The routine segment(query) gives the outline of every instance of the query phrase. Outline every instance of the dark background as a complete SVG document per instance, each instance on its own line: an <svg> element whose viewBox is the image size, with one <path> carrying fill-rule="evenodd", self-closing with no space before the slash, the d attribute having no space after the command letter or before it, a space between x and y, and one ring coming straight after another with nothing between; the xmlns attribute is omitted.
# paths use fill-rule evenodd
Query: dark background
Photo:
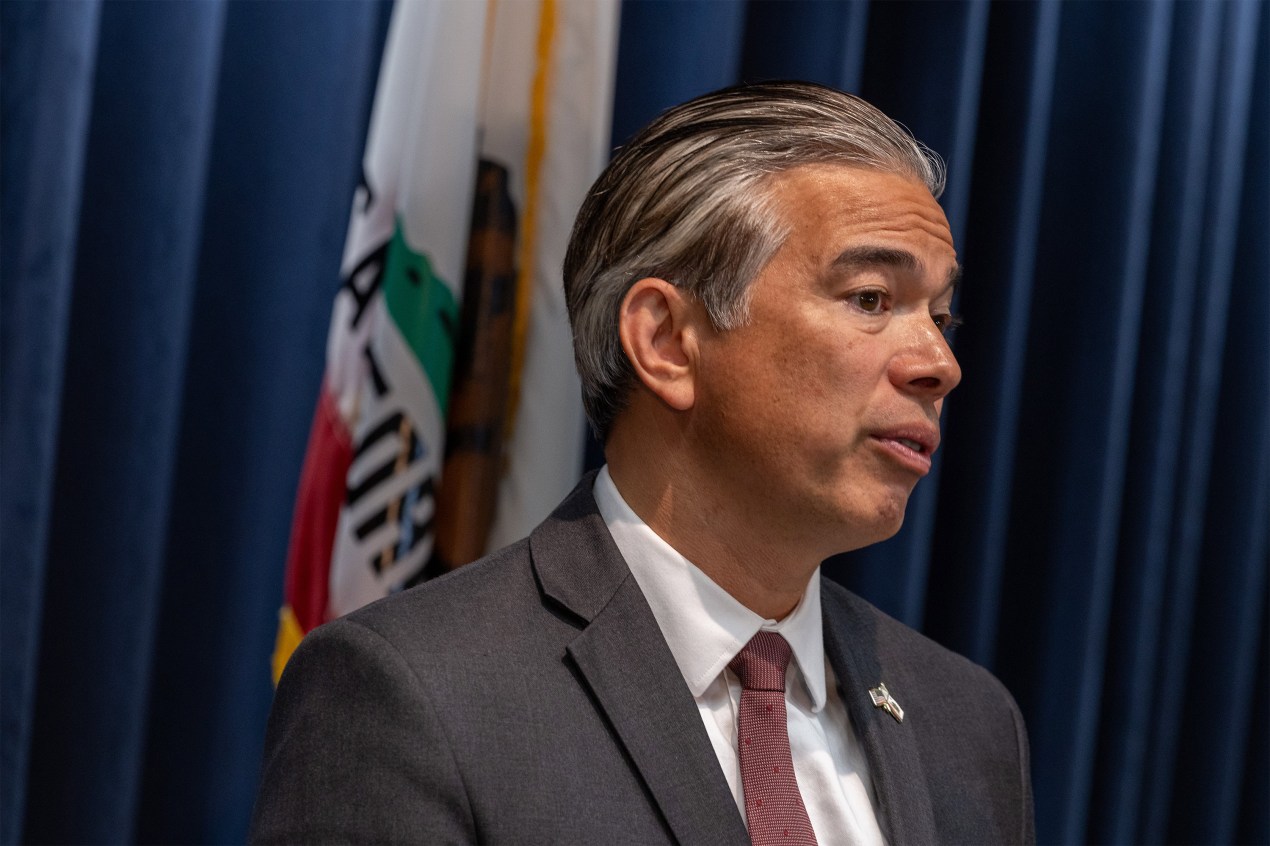
<svg viewBox="0 0 1270 846"><path fill-rule="evenodd" d="M1039 838L1052 843L1270 842L1267 717L1267 520L1270 516L1270 146L1270 8L1259 0L1192 2L626 2L622 10L613 135L618 144L665 106L736 81L798 76L860 93L908 126L950 164L945 206L966 267L955 346L965 378L946 406L943 463L912 499L904 531L892 541L828 564L827 571L900 618L995 671L1019 699L1031 731ZM390 6L382 2L5 2L0 4L0 480L0 777L0 839L4 842L226 842L244 839L271 693L269 669L294 492L322 370L329 315Z"/></svg>

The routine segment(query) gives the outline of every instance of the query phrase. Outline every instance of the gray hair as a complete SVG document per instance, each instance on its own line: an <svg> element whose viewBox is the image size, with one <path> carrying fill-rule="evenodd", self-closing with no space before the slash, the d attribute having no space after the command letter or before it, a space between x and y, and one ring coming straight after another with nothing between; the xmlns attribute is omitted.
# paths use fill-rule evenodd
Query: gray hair
<svg viewBox="0 0 1270 846"><path fill-rule="evenodd" d="M621 346L618 329L621 303L633 282L646 277L663 278L702 303L716 330L733 329L747 322L749 285L782 245L789 231L770 199L771 176L808 164L839 163L907 176L924 183L936 198L942 193L945 177L943 162L901 126L858 97L810 82L775 82L722 89L667 110L622 148L591 188L578 214L564 263L564 286L586 413L598 438L606 439L616 415L626 406L636 376Z"/></svg>

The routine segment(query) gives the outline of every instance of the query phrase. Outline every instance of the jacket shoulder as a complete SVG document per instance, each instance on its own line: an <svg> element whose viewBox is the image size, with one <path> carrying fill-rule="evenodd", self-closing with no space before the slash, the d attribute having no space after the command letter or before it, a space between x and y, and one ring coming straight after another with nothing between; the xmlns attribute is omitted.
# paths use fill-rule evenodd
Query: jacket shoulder
<svg viewBox="0 0 1270 846"><path fill-rule="evenodd" d="M1023 718L1016 702L1004 685L988 670L905 625L839 585L823 579L822 590L827 646L834 641L842 664L835 663L839 684L853 687L843 691L845 698L884 682L905 712L904 729L910 732L921 756L921 765L941 842L990 842L1031 843L1035 840L1029 745ZM864 711L874 711L870 703L864 703Z"/></svg>
<svg viewBox="0 0 1270 846"><path fill-rule="evenodd" d="M822 580L822 598L827 626L837 624L846 619L855 619L854 627L868 631L874 639L880 659L887 665L901 664L912 668L933 683L942 687L969 685L972 690L1003 698L1013 705L1013 698L997 678L985 668L896 619L839 584L826 578Z"/></svg>

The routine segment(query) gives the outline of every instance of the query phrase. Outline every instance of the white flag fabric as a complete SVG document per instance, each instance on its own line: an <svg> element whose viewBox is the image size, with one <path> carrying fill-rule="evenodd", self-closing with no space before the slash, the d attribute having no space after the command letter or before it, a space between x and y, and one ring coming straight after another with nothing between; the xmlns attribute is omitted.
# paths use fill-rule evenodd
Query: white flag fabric
<svg viewBox="0 0 1270 846"><path fill-rule="evenodd" d="M351 422L355 452L348 476L349 500L340 518L331 565L331 614L337 617L407 584L421 572L432 550L431 520L444 450L444 421L476 163L475 138L485 12L484 1L415 0L396 5L368 137L364 186L357 199L342 271L350 279L361 262L387 245L379 290L369 304L367 325L336 340L351 345L334 356L346 380L335 386L342 416Z"/></svg>
<svg viewBox="0 0 1270 846"><path fill-rule="evenodd" d="M562 263L573 221L589 187L609 159L612 99L619 8L617 0L539 0L535 2L497 2L493 27L490 76L484 97L482 156L511 166L513 196L522 211L519 254L522 294L529 292L516 411L495 520L487 548L493 550L526 536L572 488L581 473L585 425L562 287Z"/></svg>
<svg viewBox="0 0 1270 846"><path fill-rule="evenodd" d="M303 634L320 624L421 580L435 545L434 521L445 453L444 442L478 156L502 164L510 176L508 189L519 212L518 263L519 401L490 547L501 546L526 534L575 483L581 469L584 421L563 296L561 270L570 227L587 189L607 160L618 0L407 0L394 6L364 157L364 177L355 199L327 345L326 372L299 489L288 559L286 599L274 662L275 680Z"/></svg>
<svg viewBox="0 0 1270 846"><path fill-rule="evenodd" d="M286 594L274 659L275 680L304 632L419 579L433 549L435 493L444 453L443 435L476 163L476 125L485 18L485 0L412 0L395 6L380 74L363 163L363 185L357 190L341 271L344 283L336 297L328 339L325 376L297 497L287 569Z"/></svg>

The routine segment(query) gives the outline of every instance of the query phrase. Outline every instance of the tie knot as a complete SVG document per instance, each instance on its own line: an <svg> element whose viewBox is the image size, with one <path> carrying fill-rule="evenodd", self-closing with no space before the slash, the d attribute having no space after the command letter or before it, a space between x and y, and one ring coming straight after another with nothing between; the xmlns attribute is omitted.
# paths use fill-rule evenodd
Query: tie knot
<svg viewBox="0 0 1270 846"><path fill-rule="evenodd" d="M743 689L775 691L784 692L786 671L791 657L791 647L781 635L774 632L758 632L729 663L729 667L740 679Z"/></svg>

